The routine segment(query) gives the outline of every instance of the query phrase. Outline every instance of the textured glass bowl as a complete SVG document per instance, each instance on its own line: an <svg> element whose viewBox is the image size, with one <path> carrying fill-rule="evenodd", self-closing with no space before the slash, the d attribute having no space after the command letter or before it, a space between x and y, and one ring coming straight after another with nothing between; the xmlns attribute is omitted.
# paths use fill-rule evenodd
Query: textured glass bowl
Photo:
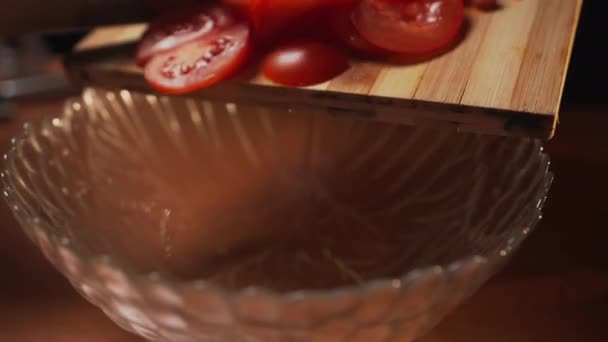
<svg viewBox="0 0 608 342"><path fill-rule="evenodd" d="M62 114L27 125L5 158L4 195L27 234L84 297L99 307L121 327L150 340L178 342L201 341L412 341L436 325L440 319L475 291L504 264L538 221L551 180L549 161L537 139L485 136L356 118L309 109L215 102L88 89L81 98L68 101Z"/></svg>

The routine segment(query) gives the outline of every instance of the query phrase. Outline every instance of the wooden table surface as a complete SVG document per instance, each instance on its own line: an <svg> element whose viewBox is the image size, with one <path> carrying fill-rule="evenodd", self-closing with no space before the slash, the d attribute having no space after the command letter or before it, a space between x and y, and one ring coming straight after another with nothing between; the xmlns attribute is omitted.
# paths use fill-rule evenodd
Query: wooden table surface
<svg viewBox="0 0 608 342"><path fill-rule="evenodd" d="M505 271L496 277L465 305L451 315L429 336L421 342L535 342L539 341L566 342L608 342L608 247L608 229L604 194L608 192L608 182L604 179L608 173L608 138L603 138L608 122L608 107L590 108L565 108L557 138L547 145L553 159L553 169L557 177L546 208L544 221ZM140 340L117 328L98 310L80 298L60 275L52 269L20 230L5 204L0 203L0 341L47 342L69 342L73 341L134 342ZM57 111L60 107L60 100L47 100L18 102L18 115L13 121L0 121L0 150L5 152L12 136L16 134L22 122L41 114Z"/></svg>

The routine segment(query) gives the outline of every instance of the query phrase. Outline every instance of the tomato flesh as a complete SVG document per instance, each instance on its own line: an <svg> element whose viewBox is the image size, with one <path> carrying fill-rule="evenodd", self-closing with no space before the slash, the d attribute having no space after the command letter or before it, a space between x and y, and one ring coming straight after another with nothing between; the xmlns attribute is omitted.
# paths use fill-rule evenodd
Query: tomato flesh
<svg viewBox="0 0 608 342"><path fill-rule="evenodd" d="M352 21L359 32L367 41L384 49L399 53L408 53L417 54L430 52L443 47L454 41L462 26L464 19L463 0L362 0L352 13Z"/></svg>
<svg viewBox="0 0 608 342"><path fill-rule="evenodd" d="M144 73L146 79L154 89L162 92L174 94L185 93L216 84L232 75L246 62L249 50L249 29L248 25L241 23L222 30L212 32L198 39L184 44L170 51L155 55L147 64Z"/></svg>
<svg viewBox="0 0 608 342"><path fill-rule="evenodd" d="M206 35L212 32L229 26L235 23L236 19L234 13L227 9L219 6L199 5L185 7L169 12L161 17L150 25L148 30L144 34L137 49L136 60L139 65L144 65L153 55L167 51L178 46Z"/></svg>
<svg viewBox="0 0 608 342"><path fill-rule="evenodd" d="M316 42L299 42L288 44L279 48L271 53L264 59L262 69L265 76L276 83L288 86L309 86L327 81L344 72L349 66L346 56L339 51L330 46Z"/></svg>

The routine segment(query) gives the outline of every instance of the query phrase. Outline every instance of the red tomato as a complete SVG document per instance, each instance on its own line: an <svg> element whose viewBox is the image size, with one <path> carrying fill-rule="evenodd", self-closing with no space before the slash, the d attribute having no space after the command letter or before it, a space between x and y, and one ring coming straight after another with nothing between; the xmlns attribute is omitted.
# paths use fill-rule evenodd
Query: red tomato
<svg viewBox="0 0 608 342"><path fill-rule="evenodd" d="M169 12L151 24L149 28L143 36L137 49L136 60L139 65L143 65L155 54L167 51L187 42L194 40L211 32L234 24L236 20L234 13L224 8L218 6L201 5L181 8L172 12Z"/></svg>
<svg viewBox="0 0 608 342"><path fill-rule="evenodd" d="M265 76L269 79L277 83L289 86L306 86L321 83L331 79L347 70L349 66L347 58L339 51L327 45L316 42L302 42L300 43L291 43L280 48L268 55L263 62L262 69Z"/></svg>
<svg viewBox="0 0 608 342"><path fill-rule="evenodd" d="M476 7L483 10L491 10L496 9L499 7L498 2L497 0L465 0L465 5L470 6Z"/></svg>
<svg viewBox="0 0 608 342"><path fill-rule="evenodd" d="M226 4L230 6L235 7L241 10L243 10L249 14L252 13L259 4L261 0L222 0L222 3Z"/></svg>
<svg viewBox="0 0 608 342"><path fill-rule="evenodd" d="M256 35L259 39L264 41L274 38L278 35L287 32L291 29L299 27L302 23L293 25L294 21L298 20L316 8L321 0L258 0L258 4L254 7L251 19Z"/></svg>
<svg viewBox="0 0 608 342"><path fill-rule="evenodd" d="M231 5L238 6L246 7L258 1L259 0L223 0L223 2Z"/></svg>
<svg viewBox="0 0 608 342"><path fill-rule="evenodd" d="M328 8L355 4L358 0L223 0L225 3L242 8L246 10L250 19L258 41L268 41L287 33L293 36L295 31L306 31L318 27L316 20L320 18L320 12Z"/></svg>
<svg viewBox="0 0 608 342"><path fill-rule="evenodd" d="M215 84L227 78L237 71L247 60L250 42L250 33L248 25L240 23L225 29L214 31L198 39L184 44L170 51L155 55L146 65L144 76L153 88L161 92L173 94L185 93Z"/></svg>
<svg viewBox="0 0 608 342"><path fill-rule="evenodd" d="M386 53L386 51L372 44L363 38L356 29L351 20L352 8L340 8L330 12L326 20L327 23L334 36L338 41L340 43L353 50L367 54L378 55Z"/></svg>
<svg viewBox="0 0 608 342"><path fill-rule="evenodd" d="M375 45L390 51L401 53L411 53L418 54L432 51L450 44L457 36L462 26L464 19L463 0L362 0L353 13L352 20L354 25L364 38Z"/></svg>

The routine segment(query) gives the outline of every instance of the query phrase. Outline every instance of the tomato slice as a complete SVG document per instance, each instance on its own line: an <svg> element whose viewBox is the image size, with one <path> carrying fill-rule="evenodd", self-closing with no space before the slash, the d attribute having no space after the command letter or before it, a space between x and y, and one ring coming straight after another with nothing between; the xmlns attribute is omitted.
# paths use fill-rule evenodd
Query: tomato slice
<svg viewBox="0 0 608 342"><path fill-rule="evenodd" d="M345 8L340 8L330 11L327 17L326 21L333 36L338 42L347 48L368 55L381 55L386 53L387 51L380 48L367 41L356 29L351 20L352 7L347 7Z"/></svg>
<svg viewBox="0 0 608 342"><path fill-rule="evenodd" d="M484 10L493 10L498 8L499 6L497 0L465 0L465 5L475 7Z"/></svg>
<svg viewBox="0 0 608 342"><path fill-rule="evenodd" d="M322 0L258 0L257 4L253 9L251 16L252 23L255 31L256 37L262 41L269 41L284 33L297 29L303 25L304 21L300 19L315 9ZM293 22L298 20L298 24Z"/></svg>
<svg viewBox="0 0 608 342"><path fill-rule="evenodd" d="M288 44L274 51L265 58L263 62L262 69L265 76L269 79L277 83L288 86L306 86L321 83L329 80L347 70L349 66L347 58L339 51L330 46L316 42L299 42Z"/></svg>
<svg viewBox="0 0 608 342"><path fill-rule="evenodd" d="M322 12L330 8L338 6L353 5L360 0L223 0L225 3L245 9L252 23L257 42L271 42L279 36L297 36L302 31L310 31L311 29L320 28L317 24L322 17Z"/></svg>
<svg viewBox="0 0 608 342"><path fill-rule="evenodd" d="M221 6L211 6L206 4L202 5L183 7L167 13L151 24L147 31L144 34L137 49L136 60L139 65L144 65L153 55L167 51L187 42L194 40L216 30L230 26L236 22L235 13Z"/></svg>
<svg viewBox="0 0 608 342"><path fill-rule="evenodd" d="M250 33L249 26L243 23L239 23L224 29L213 31L202 37L184 44L174 49L154 56L146 66L144 74L146 79L153 88L164 93L177 94L191 92L217 83L229 77L237 71L247 60L250 44Z"/></svg>
<svg viewBox="0 0 608 342"><path fill-rule="evenodd" d="M402 53L410 53L417 54L430 52L446 46L455 40L463 24L464 18L463 0L362 0L351 15L353 23L361 35L371 43L387 50Z"/></svg>

